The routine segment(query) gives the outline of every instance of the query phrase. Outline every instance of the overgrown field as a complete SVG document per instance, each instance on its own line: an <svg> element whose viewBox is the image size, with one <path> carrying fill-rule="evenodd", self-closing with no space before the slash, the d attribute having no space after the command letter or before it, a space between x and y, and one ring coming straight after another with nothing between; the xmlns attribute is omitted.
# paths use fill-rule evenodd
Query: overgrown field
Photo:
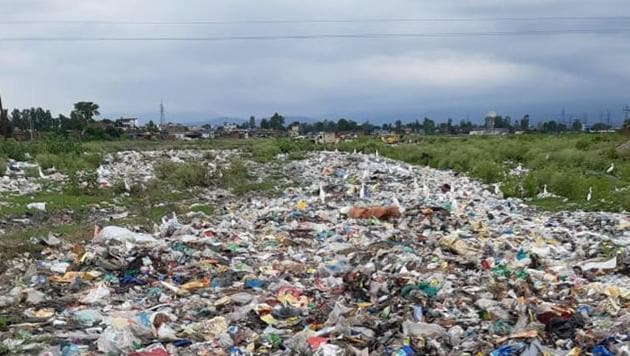
<svg viewBox="0 0 630 356"><path fill-rule="evenodd" d="M529 135L498 137L415 137L406 139L412 143L387 145L374 138L363 138L328 147L316 146L305 141L271 140L252 142L249 147L256 159L263 162L272 160L275 155L285 152L289 159L300 159L308 150L321 149L337 149L350 152L355 150L365 153L373 153L377 151L383 156L417 165L425 165L439 169L449 169L467 174L489 184L499 183L504 196L522 198L543 209L550 210L575 210L630 211L630 138L616 134L568 134L559 136L545 135ZM558 196L539 198L546 184L548 194ZM587 201L589 187L592 192L591 200ZM608 174L611 164L615 164L613 170Z"/></svg>
<svg viewBox="0 0 630 356"><path fill-rule="evenodd" d="M43 169L53 167L70 177L69 182L62 187L60 197L50 198L55 194L43 193L17 198L5 196L0 201L19 202L18 204L0 206L0 213L4 215L24 212L24 202L52 198L51 207L75 209L99 200L110 201L117 194L96 189L95 184L79 185L80 181L90 180L90 175L99 165L104 154L125 150L192 149L241 149L244 158L263 164L271 164L278 154L285 154L287 159L302 159L308 151L322 149L379 153L384 156L418 165L426 165L439 169L450 169L470 175L486 183L499 183L504 196L523 198L542 208L551 210L574 209L615 211L630 210L630 150L627 137L614 134L575 134L558 136L544 135L530 135L499 137L443 137L435 136L406 138L406 144L387 145L374 138L363 138L333 146L319 146L303 140L297 141L285 139L187 141L168 142L144 141L69 142L58 139L21 143L10 141L0 141L0 175L5 172L6 158L39 162ZM200 163L180 164L165 162L156 167L157 179L180 191L194 187L220 187L242 194L260 190L272 190L274 181L258 181L239 158L219 178L209 176ZM159 189L150 185L139 192L132 191L130 196L161 195L165 185ZM548 192L558 197L537 199L546 184ZM519 176L509 172L520 165L524 168ZM592 200L586 201L589 187L592 191ZM609 174L607 170L613 162L615 167ZM81 177L77 177L77 172L85 172ZM122 187L115 187L121 193Z"/></svg>
<svg viewBox="0 0 630 356"><path fill-rule="evenodd" d="M543 208L554 210L574 209L614 211L630 210L630 148L621 146L628 142L628 138L620 135L593 135L580 134L563 136L531 135L502 137L430 138L419 138L413 144L387 145L373 141L348 142L340 145L340 149L373 152L377 150L385 156L414 164L425 165L440 169L450 169L468 174L486 183L501 183L501 189L505 196L532 199L532 203ZM540 199L535 198L543 191L545 184L548 192L561 197ZM521 164L521 175L509 174ZM587 202L588 188L592 188L592 199ZM607 169L614 163L614 169L608 174Z"/></svg>
<svg viewBox="0 0 630 356"><path fill-rule="evenodd" d="M179 215L197 211L208 214L222 207L221 201L202 197L209 191L228 191L237 196L248 196L252 194L278 194L293 181L282 174L282 160L300 160L313 150L333 150L375 153L408 163L458 171L490 184L499 183L504 196L521 198L544 210L575 210L630 211L630 150L627 137L619 135L580 135L554 136L532 135L500 137L410 137L404 144L387 145L374 138L366 137L332 146L321 146L302 140L281 139L192 141L187 142L129 141L91 142L87 143L53 140L24 143L0 141L0 174L5 174L7 159L36 162L44 169L53 167L68 177L63 183L41 180L42 191L21 195L3 193L0 199L0 257L9 258L14 254L40 249L40 245L31 243L31 237L46 235L49 231L77 241L90 238L93 224L101 222L113 213L123 210L130 213L112 223L138 226L148 231L165 215L175 212ZM240 149L239 154L219 164L209 151L198 161L179 163L166 160L154 163L155 179L149 182L125 186L123 181L113 182L111 189L98 188L95 171L106 154L127 150L149 151L181 149ZM46 202L46 212L34 211L26 207L31 202ZM24 172L29 180L40 181L38 170L29 169ZM216 163L221 174L209 174L208 166ZM545 186L552 197L540 198ZM592 191L592 199L587 201L589 187ZM513 174L520 165L520 175ZM613 162L614 170L606 172Z"/></svg>

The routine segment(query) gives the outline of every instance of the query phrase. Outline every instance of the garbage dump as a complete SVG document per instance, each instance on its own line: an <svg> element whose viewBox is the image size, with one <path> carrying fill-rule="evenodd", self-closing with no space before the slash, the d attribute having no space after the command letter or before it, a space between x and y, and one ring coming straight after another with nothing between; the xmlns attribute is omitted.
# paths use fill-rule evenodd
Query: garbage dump
<svg viewBox="0 0 630 356"><path fill-rule="evenodd" d="M41 185L36 179L40 177L29 177L25 174L27 170L38 170L38 173L43 174L40 167L36 164L9 159L5 163L4 161L6 167L4 172L0 172L0 193L14 193L23 194L32 193L41 190Z"/></svg>
<svg viewBox="0 0 630 356"><path fill-rule="evenodd" d="M108 187L119 181L124 181L128 184L141 183L145 183L155 178L154 168L155 164L164 161L176 163L181 163L193 161L200 161L209 156L213 158L213 167L216 168L216 164L223 163L229 158L234 155L237 151L221 150L156 150L152 151L122 151L111 154L106 154L103 158L102 164L96 169L97 177L97 182L103 187Z"/></svg>
<svg viewBox="0 0 630 356"><path fill-rule="evenodd" d="M493 188L451 172L411 166L372 155L323 152L310 154L305 160L285 162L284 171L296 181L277 196L252 195L232 198L209 217L166 215L154 231L139 231L131 226L95 226L94 236L83 245L56 239L38 255L25 254L11 263L0 279L0 307L7 324L0 329L1 348L16 354L69 355L99 354L156 355L478 355L626 355L630 353L630 254L630 220L627 214L570 212L551 213L535 211L516 199L502 199Z"/></svg>

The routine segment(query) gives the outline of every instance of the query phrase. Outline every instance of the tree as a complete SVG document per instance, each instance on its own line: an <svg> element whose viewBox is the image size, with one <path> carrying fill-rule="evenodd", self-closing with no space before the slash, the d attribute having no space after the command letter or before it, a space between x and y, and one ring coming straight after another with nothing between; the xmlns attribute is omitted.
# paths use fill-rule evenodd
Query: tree
<svg viewBox="0 0 630 356"><path fill-rule="evenodd" d="M336 127L338 131L345 132L350 131L352 130L352 126L348 120L344 118L338 119Z"/></svg>
<svg viewBox="0 0 630 356"><path fill-rule="evenodd" d="M525 115L524 115L520 122L520 130L523 131L527 131L529 128L529 115L527 114Z"/></svg>
<svg viewBox="0 0 630 356"><path fill-rule="evenodd" d="M11 126L15 128L17 128L21 130L26 130L26 124L27 120L23 119L22 113L19 109L14 109L11 113L10 118Z"/></svg>
<svg viewBox="0 0 630 356"><path fill-rule="evenodd" d="M414 132L420 132L422 130L422 126L418 119L416 119L412 126Z"/></svg>
<svg viewBox="0 0 630 356"><path fill-rule="evenodd" d="M78 102L74 104L74 110L81 115L87 122L92 121L94 116L100 115L99 109L99 105L92 102Z"/></svg>
<svg viewBox="0 0 630 356"><path fill-rule="evenodd" d="M368 122L370 121L365 121L361 126L361 130L365 132L366 133L370 133L376 127Z"/></svg>
<svg viewBox="0 0 630 356"><path fill-rule="evenodd" d="M0 133L4 138L8 138L10 134L10 123L8 117L8 110L3 108L1 98L0 99Z"/></svg>
<svg viewBox="0 0 630 356"><path fill-rule="evenodd" d="M263 129L270 129L270 126L266 118L263 118L260 123L260 128Z"/></svg>
<svg viewBox="0 0 630 356"><path fill-rule="evenodd" d="M158 130L158 128L156 124L151 120L150 120L146 126L147 131L152 132L157 132Z"/></svg>
<svg viewBox="0 0 630 356"><path fill-rule="evenodd" d="M252 129L256 128L256 121L254 116L250 116L249 121L249 128Z"/></svg>
<svg viewBox="0 0 630 356"><path fill-rule="evenodd" d="M278 130L284 130L284 124L285 120L283 116L282 116L276 112L273 115L269 120L269 125L271 129Z"/></svg>
<svg viewBox="0 0 630 356"><path fill-rule="evenodd" d="M456 133L456 130L452 123L453 120L450 118L448 118L447 123L447 130L448 134L452 134L451 135Z"/></svg>
<svg viewBox="0 0 630 356"><path fill-rule="evenodd" d="M435 130L435 122L432 120L426 117L425 117L422 125L424 129L426 135L434 134Z"/></svg>
<svg viewBox="0 0 630 356"><path fill-rule="evenodd" d="M591 130L596 131L607 130L611 128L611 126L606 124L607 123L598 122L600 123L594 123L596 124L592 125Z"/></svg>
<svg viewBox="0 0 630 356"><path fill-rule="evenodd" d="M571 128L573 132L574 131L582 131L582 124L579 120L575 120L572 124Z"/></svg>
<svg viewBox="0 0 630 356"><path fill-rule="evenodd" d="M396 132L401 133L403 131L402 128L402 124L401 120L396 120L395 123L394 122Z"/></svg>

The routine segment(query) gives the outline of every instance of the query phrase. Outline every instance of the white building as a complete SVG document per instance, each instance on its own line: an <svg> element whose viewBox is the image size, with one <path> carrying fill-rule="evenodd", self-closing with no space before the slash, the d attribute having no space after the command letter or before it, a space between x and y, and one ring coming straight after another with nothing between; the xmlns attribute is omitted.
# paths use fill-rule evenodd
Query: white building
<svg viewBox="0 0 630 356"><path fill-rule="evenodd" d="M230 132L231 132L237 129L238 127L238 125L234 123L230 123L224 122L223 126L222 127L223 131Z"/></svg>
<svg viewBox="0 0 630 356"><path fill-rule="evenodd" d="M122 118L122 117L116 121L121 125L121 127L125 129L134 129L139 127L139 122L138 118Z"/></svg>

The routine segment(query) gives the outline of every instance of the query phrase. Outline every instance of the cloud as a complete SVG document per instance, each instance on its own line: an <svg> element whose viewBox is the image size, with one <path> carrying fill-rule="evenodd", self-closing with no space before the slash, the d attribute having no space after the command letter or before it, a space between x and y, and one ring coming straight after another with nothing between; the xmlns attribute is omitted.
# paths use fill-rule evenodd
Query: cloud
<svg viewBox="0 0 630 356"><path fill-rule="evenodd" d="M630 70L625 64L630 56L627 34L609 35L584 34L580 35L442 38L338 39L210 42L82 42L78 43L0 42L0 93L7 105L19 107L42 106L57 112L67 112L75 100L94 100L101 104L103 115L144 114L157 116L157 105L162 98L173 118L179 113L259 116L278 111L289 114L316 116L377 113L382 117L429 112L455 116L490 110L522 111L531 105L542 116L558 112L563 105L581 111L599 111L603 106L621 107ZM630 9L630 4L621 0L575 1L569 10L565 1L510 1L486 0L464 3L460 1L421 2L410 0L395 0L385 3L375 0L307 0L297 3L289 0L212 2L193 0L184 3L150 0L111 0L106 2L63 0L26 0L11 3L4 20L44 19L145 21L350 19L365 18L456 18L469 17L496 18L490 21L408 23L404 22L363 23L267 24L245 23L225 25L181 26L81 24L0 25L1 36L174 36L181 37L337 33L418 33L441 32L516 31L531 29L610 28L626 24L619 20L515 21L495 20L499 17L599 16L620 14Z"/></svg>

